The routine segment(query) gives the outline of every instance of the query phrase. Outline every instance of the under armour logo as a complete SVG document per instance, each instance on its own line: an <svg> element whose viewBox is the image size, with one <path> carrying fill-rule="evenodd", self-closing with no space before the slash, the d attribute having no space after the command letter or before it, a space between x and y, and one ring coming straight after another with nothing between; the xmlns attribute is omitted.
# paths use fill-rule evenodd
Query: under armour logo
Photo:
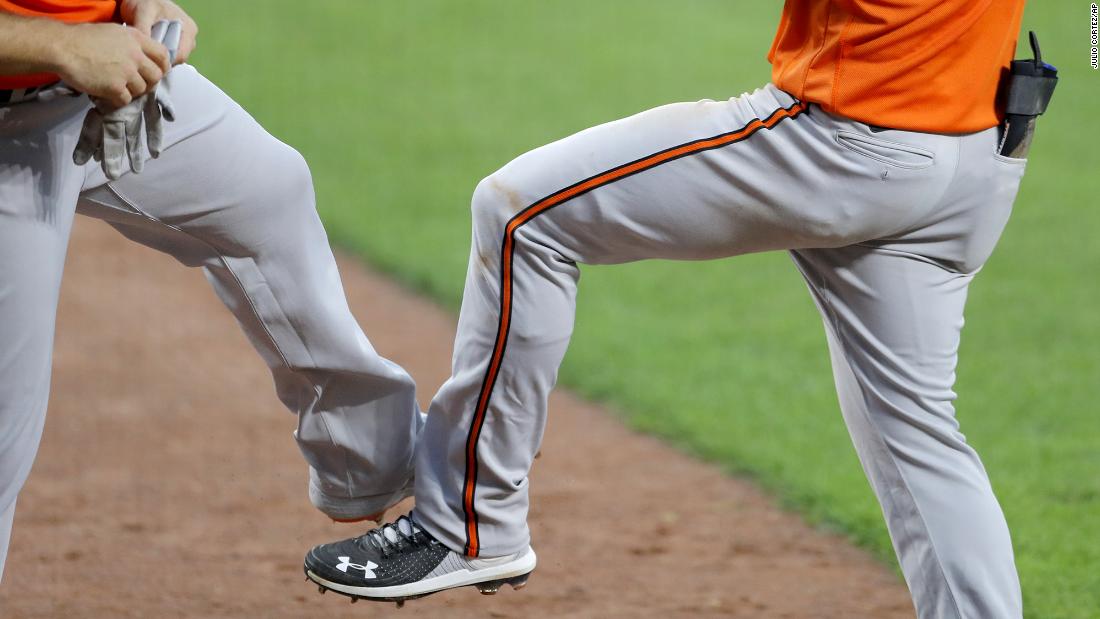
<svg viewBox="0 0 1100 619"><path fill-rule="evenodd" d="M346 574L349 568L351 568L364 571L364 579L374 579L376 576L373 570L379 566L368 560L367 565L363 565L352 563L351 564L349 556L341 556L337 558L342 562L335 567Z"/></svg>

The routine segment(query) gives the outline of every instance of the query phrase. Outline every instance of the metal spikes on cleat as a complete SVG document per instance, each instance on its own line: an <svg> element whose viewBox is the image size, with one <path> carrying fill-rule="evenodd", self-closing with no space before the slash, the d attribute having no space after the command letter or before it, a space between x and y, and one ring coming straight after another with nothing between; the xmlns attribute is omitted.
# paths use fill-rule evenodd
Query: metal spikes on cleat
<svg viewBox="0 0 1100 619"><path fill-rule="evenodd" d="M488 581L481 583L475 585L483 595L495 595L504 584L508 584L515 590L521 589L527 585L530 574L526 574L518 576L504 579Z"/></svg>
<svg viewBox="0 0 1100 619"><path fill-rule="evenodd" d="M479 583L481 584L476 585L481 594L486 595L495 595L499 590L501 584L498 580L497 582Z"/></svg>

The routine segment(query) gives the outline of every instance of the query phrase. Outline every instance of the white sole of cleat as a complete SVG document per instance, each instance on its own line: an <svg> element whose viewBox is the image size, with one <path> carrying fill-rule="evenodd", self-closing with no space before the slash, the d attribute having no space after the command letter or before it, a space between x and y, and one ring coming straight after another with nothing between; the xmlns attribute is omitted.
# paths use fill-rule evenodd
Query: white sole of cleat
<svg viewBox="0 0 1100 619"><path fill-rule="evenodd" d="M407 584L387 587L360 587L346 585L329 581L306 569L306 576L320 587L357 599L402 603L406 600L413 599L448 589L470 586L476 586L482 594L489 595L496 594L505 583L518 590L524 587L537 562L535 552L529 549L526 554L506 563L475 570L458 570L432 578Z"/></svg>

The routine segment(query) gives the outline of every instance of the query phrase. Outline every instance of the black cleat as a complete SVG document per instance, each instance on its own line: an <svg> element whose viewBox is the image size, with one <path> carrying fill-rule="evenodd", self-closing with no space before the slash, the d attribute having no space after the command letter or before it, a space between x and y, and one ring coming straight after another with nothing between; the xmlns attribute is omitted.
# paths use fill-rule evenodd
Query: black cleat
<svg viewBox="0 0 1100 619"><path fill-rule="evenodd" d="M304 567L307 578L317 583L322 590L329 590L358 599L393 602L400 608L406 600L415 599L443 590L466 586L476 586L483 594L493 595L506 583L518 590L525 585L536 564L536 555L529 546L517 554L493 558L469 558L452 551L422 529L409 516L402 516L394 522L375 529L362 536L316 547L307 554Z"/></svg>

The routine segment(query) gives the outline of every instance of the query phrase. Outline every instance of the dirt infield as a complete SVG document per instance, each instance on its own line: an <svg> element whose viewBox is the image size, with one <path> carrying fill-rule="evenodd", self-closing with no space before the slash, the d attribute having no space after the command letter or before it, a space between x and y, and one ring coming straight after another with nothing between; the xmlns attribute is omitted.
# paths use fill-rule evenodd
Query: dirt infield
<svg viewBox="0 0 1100 619"><path fill-rule="evenodd" d="M630 432L606 412L560 391L552 399L550 428L532 476L532 529L541 564L525 590L484 597L467 588L408 603L404 609L318 594L302 578L301 557L310 545L357 532L354 526L332 524L307 504L305 467L291 438L294 421L276 401L267 371L198 272L124 240L104 224L77 218L61 302L51 409L37 463L20 501L5 580L0 589L0 618L125 618L478 617L913 617L908 595L896 576L841 540L811 529L749 485L686 457L652 439ZM450 315L344 258L341 268L353 308L379 350L412 371L426 401L448 372L454 324Z"/></svg>

